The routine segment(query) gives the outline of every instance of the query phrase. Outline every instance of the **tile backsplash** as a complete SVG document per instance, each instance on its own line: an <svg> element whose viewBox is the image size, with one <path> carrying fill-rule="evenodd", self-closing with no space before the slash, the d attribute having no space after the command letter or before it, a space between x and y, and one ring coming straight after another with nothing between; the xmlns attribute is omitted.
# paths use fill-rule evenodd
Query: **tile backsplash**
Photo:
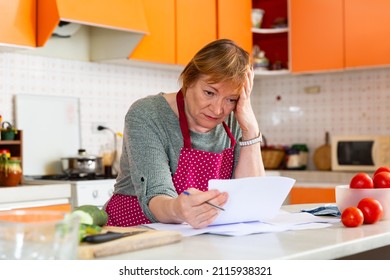
<svg viewBox="0 0 390 280"><path fill-rule="evenodd" d="M328 131L332 134L390 134L390 68L385 68L372 69L305 75L259 76L255 78L253 94L253 105L263 134L267 137L269 144L277 144L290 145L294 143L306 143L311 151L323 144L325 132ZM103 124L116 131L122 132L124 116L127 110L134 101L142 97L160 92L172 92L178 90L178 77L181 69L160 69L138 66L129 66L84 62L51 58L15 53L0 53L0 113L4 120L14 121L13 96L20 94L32 94L58 96L75 96L80 98L81 110L81 132L82 146L87 147L90 152L96 154L100 153L103 147L110 144L112 134L94 131L95 124ZM309 169L314 168L310 161Z"/></svg>
<svg viewBox="0 0 390 280"><path fill-rule="evenodd" d="M390 68L385 68L354 70L317 74L306 75L262 76L257 78L253 101L261 129L270 144L290 145L296 143L306 143L312 152L325 141L325 131L329 132L330 136L338 134L390 134ZM314 168L311 160L308 168Z"/></svg>

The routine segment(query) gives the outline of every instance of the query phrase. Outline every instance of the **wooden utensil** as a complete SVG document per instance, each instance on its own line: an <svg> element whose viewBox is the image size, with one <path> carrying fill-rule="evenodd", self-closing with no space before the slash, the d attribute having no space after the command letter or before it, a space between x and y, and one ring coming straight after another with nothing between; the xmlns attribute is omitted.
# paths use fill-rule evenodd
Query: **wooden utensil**
<svg viewBox="0 0 390 280"><path fill-rule="evenodd" d="M321 146L316 149L313 155L313 160L315 167L319 170L325 171L331 169L331 146L329 143L329 132L325 132L325 144Z"/></svg>

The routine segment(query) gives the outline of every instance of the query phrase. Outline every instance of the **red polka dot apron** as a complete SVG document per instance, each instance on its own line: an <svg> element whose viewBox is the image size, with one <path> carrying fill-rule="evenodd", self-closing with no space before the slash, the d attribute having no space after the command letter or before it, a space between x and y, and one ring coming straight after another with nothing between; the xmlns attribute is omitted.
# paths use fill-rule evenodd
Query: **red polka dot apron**
<svg viewBox="0 0 390 280"><path fill-rule="evenodd" d="M181 149L179 157L177 170L173 176L173 183L178 194L189 188L195 188L204 191L208 191L208 181L211 179L227 179L231 178L233 168L234 156L234 148L236 141L228 126L223 121L223 126L231 141L231 147L224 150L220 153L209 152L193 149L191 144L190 133L184 109L184 97L180 90L176 97L179 114L179 119L181 130L183 137L184 145ZM109 218L107 225L114 226L132 226L151 223L150 221L143 213L136 196L131 196L114 194L107 205L106 208Z"/></svg>

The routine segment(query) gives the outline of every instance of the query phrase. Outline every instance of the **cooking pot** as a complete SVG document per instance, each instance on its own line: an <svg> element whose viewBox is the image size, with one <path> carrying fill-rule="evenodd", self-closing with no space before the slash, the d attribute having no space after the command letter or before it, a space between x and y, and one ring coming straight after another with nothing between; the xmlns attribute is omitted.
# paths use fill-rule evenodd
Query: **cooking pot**
<svg viewBox="0 0 390 280"><path fill-rule="evenodd" d="M61 158L62 169L65 174L70 175L81 175L79 176L88 175L100 175L104 174L104 171L102 157L99 157L87 154L85 149L78 149L78 155L74 157Z"/></svg>

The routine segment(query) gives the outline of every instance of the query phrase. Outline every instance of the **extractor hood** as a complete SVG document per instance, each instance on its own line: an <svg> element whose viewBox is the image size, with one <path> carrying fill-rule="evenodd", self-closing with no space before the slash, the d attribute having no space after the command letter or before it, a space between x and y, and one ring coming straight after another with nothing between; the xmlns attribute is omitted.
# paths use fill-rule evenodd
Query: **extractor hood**
<svg viewBox="0 0 390 280"><path fill-rule="evenodd" d="M52 56L61 57L61 53L65 56L72 55L80 51L80 48L85 48L83 59L93 61L100 61L125 58L129 57L133 50L148 31L147 23L142 0L69 0L37 0L37 52L48 55L52 52ZM58 32L60 23L70 23L69 27L75 27L71 36L58 36Z"/></svg>

